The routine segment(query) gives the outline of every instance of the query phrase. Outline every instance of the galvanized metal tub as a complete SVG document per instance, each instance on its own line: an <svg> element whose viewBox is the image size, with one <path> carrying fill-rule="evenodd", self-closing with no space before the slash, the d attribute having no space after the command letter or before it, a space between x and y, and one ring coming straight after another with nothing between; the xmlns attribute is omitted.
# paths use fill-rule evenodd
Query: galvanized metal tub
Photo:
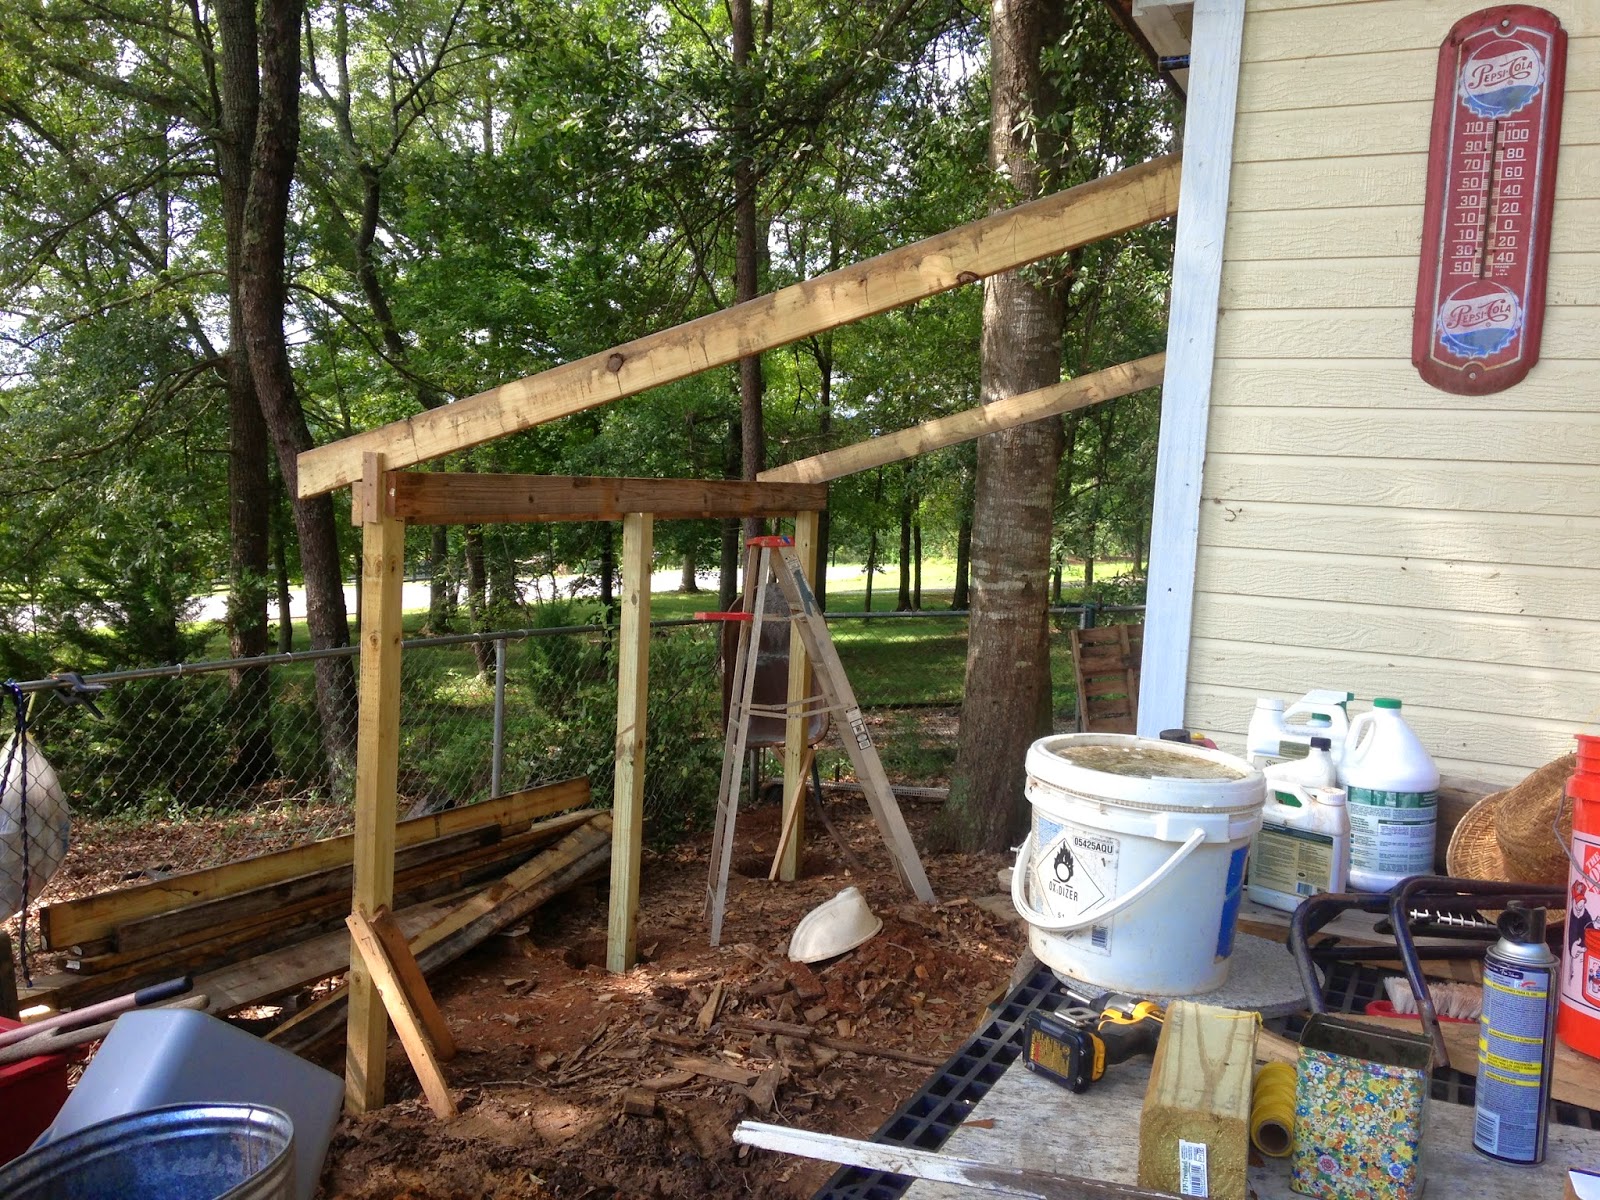
<svg viewBox="0 0 1600 1200"><path fill-rule="evenodd" d="M295 1183L292 1122L284 1112L266 1106L233 1104L182 1104L147 1110L92 1125L24 1155L0 1168L0 1195L10 1200L293 1200Z"/></svg>

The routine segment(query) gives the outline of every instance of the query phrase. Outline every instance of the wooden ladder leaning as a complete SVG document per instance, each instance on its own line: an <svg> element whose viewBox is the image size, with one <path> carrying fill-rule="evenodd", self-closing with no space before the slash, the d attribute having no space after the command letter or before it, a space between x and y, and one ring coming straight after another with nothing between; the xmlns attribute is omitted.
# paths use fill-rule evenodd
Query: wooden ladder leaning
<svg viewBox="0 0 1600 1200"><path fill-rule="evenodd" d="M697 614L705 618L738 620L741 624L729 707L724 756L711 848L707 890L711 946L720 944L738 803L751 716L761 715L803 719L818 711L831 711L838 718L843 742L899 877L921 902L936 903L920 859L799 558L790 540L782 537L756 537L747 543L743 610L724 614ZM753 702L759 647L768 589L775 581L788 604L789 620L802 641L821 693L792 704L758 705Z"/></svg>

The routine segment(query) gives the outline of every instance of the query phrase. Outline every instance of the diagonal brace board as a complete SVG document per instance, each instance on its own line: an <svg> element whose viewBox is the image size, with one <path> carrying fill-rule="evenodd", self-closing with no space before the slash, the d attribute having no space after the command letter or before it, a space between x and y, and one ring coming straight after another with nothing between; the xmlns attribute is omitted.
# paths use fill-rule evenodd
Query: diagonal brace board
<svg viewBox="0 0 1600 1200"><path fill-rule="evenodd" d="M387 469L413 465L684 378L1174 215L1177 208L1180 158L1166 156L1020 206L696 320L298 455L295 486L299 497L317 496L362 479L363 453L382 452Z"/></svg>
<svg viewBox="0 0 1600 1200"><path fill-rule="evenodd" d="M429 1031L448 1030L408 949L404 951L409 970L405 971L392 959L373 923L359 908L347 918L353 944L382 999L432 1110L442 1120L453 1119L458 1112L440 1067L438 1054L443 1051L431 1041ZM454 1051L452 1039L447 1048Z"/></svg>

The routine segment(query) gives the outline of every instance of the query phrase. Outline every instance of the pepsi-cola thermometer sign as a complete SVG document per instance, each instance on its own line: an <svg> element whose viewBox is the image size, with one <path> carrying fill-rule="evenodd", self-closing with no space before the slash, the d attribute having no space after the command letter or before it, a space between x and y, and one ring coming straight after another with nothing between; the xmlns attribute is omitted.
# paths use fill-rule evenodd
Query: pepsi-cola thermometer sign
<svg viewBox="0 0 1600 1200"><path fill-rule="evenodd" d="M1440 46L1427 185L1427 201L1413 330L1413 361L1425 382L1453 394L1482 395L1504 390L1523 379L1539 358L1565 73L1566 35L1555 15L1541 8L1517 5L1485 9L1459 20Z"/></svg>

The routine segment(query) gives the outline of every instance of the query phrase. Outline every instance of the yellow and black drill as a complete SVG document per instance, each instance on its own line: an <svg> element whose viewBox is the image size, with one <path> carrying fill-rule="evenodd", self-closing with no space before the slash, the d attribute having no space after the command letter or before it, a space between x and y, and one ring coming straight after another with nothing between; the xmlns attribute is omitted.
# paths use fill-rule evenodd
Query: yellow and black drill
<svg viewBox="0 0 1600 1200"><path fill-rule="evenodd" d="M1103 1076L1107 1067L1144 1053L1154 1053L1160 1035L1165 1009L1154 1001L1141 1001L1110 994L1096 1007L1069 1007L1050 1014L1035 1011L1027 1017L1028 1040L1025 1067L1079 1093Z"/></svg>

